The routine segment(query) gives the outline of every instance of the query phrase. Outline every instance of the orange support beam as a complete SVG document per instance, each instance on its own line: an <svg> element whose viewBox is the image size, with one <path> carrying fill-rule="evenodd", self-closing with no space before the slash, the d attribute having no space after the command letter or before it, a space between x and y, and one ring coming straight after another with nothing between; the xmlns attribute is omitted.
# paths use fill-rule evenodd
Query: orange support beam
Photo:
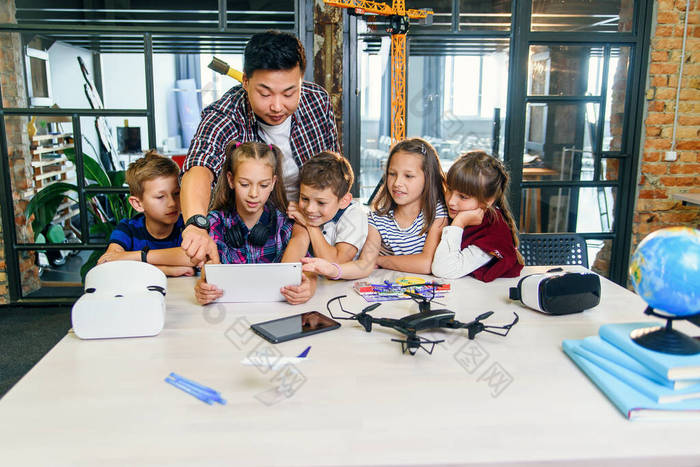
<svg viewBox="0 0 700 467"><path fill-rule="evenodd" d="M391 71L391 104L392 109L391 122L391 134L392 146L405 138L405 130L406 110L405 106L406 98L405 78L406 68L406 34L393 34L391 48L391 62L392 66Z"/></svg>
<svg viewBox="0 0 700 467"><path fill-rule="evenodd" d="M406 70L406 36L405 32L408 28L408 18L415 19L425 18L434 12L430 10L405 9L405 0L392 0L391 7L387 3L368 0L323 0L326 4L337 7L354 9L356 14L363 14L367 13L401 18L400 27L393 26L386 30L392 34L391 59L391 80L392 84L391 95L391 134L392 146L405 138L406 107L406 84L405 80Z"/></svg>

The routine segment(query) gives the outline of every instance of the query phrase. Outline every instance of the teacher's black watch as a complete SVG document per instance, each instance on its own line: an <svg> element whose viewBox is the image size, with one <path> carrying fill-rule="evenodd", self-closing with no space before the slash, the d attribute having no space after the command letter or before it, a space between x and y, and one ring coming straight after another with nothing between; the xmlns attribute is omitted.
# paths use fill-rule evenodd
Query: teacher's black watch
<svg viewBox="0 0 700 467"><path fill-rule="evenodd" d="M199 228L203 229L207 231L209 230L210 225L209 221L207 217L199 214L195 214L188 219L185 224L185 227L192 225Z"/></svg>

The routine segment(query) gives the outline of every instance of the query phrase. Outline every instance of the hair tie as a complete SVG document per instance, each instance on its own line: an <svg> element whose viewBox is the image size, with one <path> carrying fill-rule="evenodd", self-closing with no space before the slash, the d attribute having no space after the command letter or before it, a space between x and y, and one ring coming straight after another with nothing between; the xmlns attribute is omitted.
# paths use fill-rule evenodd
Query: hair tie
<svg viewBox="0 0 700 467"><path fill-rule="evenodd" d="M241 142L236 142L235 145L236 150L241 144L244 144Z"/></svg>
<svg viewBox="0 0 700 467"><path fill-rule="evenodd" d="M270 151L271 149L274 153L274 149L272 144L269 144Z"/></svg>

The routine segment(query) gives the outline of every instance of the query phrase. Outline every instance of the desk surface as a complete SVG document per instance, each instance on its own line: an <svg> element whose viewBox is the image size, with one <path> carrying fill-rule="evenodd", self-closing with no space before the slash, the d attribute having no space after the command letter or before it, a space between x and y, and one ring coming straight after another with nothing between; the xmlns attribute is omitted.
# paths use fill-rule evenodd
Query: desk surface
<svg viewBox="0 0 700 467"><path fill-rule="evenodd" d="M490 321L507 323L515 310L522 318L506 338L483 333L470 342L459 332L431 332L427 335L449 339L431 354L402 355L394 331L378 328L367 334L355 323L344 322L339 330L274 346L289 357L311 344L310 361L298 366L305 382L288 398L279 395L274 375L240 365L240 360L264 341L241 333L249 323L316 309L324 312L327 299L346 292L345 309L358 310L367 304L350 289L351 282L322 282L316 295L308 304L294 307L287 304L235 304L196 306L192 296L193 278L169 279L165 330L154 338L82 341L69 332L0 402L0 456L4 465L27 464L113 465L160 463L250 465L334 465L514 463L528 461L597 465L601 463L654 464L671 457L675 465L696 465L700 458L699 423L628 422L560 350L561 340L595 335L599 326L607 322L642 321L644 304L638 296L604 279L601 305L594 310L555 318L524 309L505 298L517 279L501 279L485 285L469 277L452 282L454 291L442 300L464 322L487 310L496 310ZM162 381L173 371L219 390L229 404L209 406ZM387 302L374 312L375 316L397 317L417 311L413 301ZM403 275L381 270L372 277L377 281ZM493 368L506 372L494 378ZM544 268L526 268L525 274Z"/></svg>

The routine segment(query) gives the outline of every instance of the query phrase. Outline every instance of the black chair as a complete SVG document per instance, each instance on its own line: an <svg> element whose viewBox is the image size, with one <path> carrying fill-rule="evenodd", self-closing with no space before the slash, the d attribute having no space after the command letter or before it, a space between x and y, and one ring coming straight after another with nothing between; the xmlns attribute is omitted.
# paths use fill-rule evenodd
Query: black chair
<svg viewBox="0 0 700 467"><path fill-rule="evenodd" d="M588 259L586 242L582 236L574 234L522 234L519 236L520 242L519 250L523 257L526 265L580 265L588 268Z"/></svg>

